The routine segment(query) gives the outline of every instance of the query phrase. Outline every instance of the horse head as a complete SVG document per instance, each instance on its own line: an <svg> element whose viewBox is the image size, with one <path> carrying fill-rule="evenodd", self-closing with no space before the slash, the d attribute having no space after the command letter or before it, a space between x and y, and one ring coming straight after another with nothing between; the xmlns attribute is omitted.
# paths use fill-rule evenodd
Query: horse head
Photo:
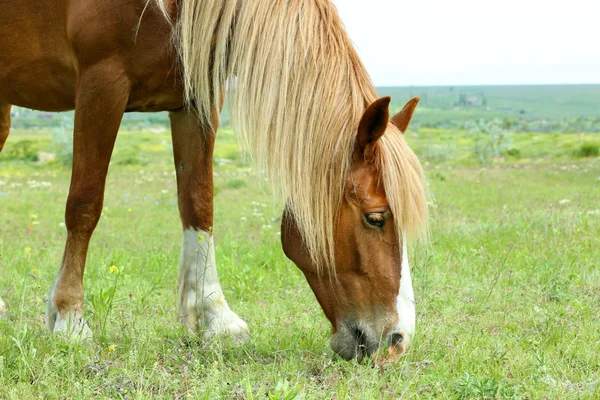
<svg viewBox="0 0 600 400"><path fill-rule="evenodd" d="M398 228L393 210L383 180L380 141L384 135L401 135L407 128L419 99L411 99L400 112L390 119L388 111L390 97L384 97L372 103L363 114L357 130L351 168L347 173L342 201L335 219L334 245L335 261L334 268L319 268L308 250L294 221L293 210L287 209L284 213L282 225L282 242L285 253L303 272L327 317L333 326L333 335L330 341L332 349L345 359L371 355L383 348L387 349L388 354L397 355L405 352L414 333L415 323L414 298L407 256L405 235Z"/></svg>

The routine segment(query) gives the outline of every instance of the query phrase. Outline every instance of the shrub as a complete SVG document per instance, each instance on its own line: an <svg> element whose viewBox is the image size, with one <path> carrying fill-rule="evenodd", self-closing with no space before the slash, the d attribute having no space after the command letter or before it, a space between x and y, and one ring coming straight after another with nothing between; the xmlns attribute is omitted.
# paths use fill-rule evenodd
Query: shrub
<svg viewBox="0 0 600 400"><path fill-rule="evenodd" d="M29 161L37 161L39 149L37 145L34 141L30 140L19 140L21 141L16 141L5 147L6 157L7 159Z"/></svg>
<svg viewBox="0 0 600 400"><path fill-rule="evenodd" d="M142 151L140 146L137 144L133 144L113 153L112 161L117 165L131 165L144 166L148 165L149 161L146 154Z"/></svg>
<svg viewBox="0 0 600 400"><path fill-rule="evenodd" d="M61 127L53 128L52 131L52 144L56 155L56 159L64 165L69 167L72 163L73 157L73 128L72 124L65 123Z"/></svg>
<svg viewBox="0 0 600 400"><path fill-rule="evenodd" d="M519 149L515 148L511 148L506 151L506 155L511 156L509 157L519 158L521 157L521 153Z"/></svg>
<svg viewBox="0 0 600 400"><path fill-rule="evenodd" d="M431 145L421 147L416 152L420 159L434 163L441 163L450 159L452 154L453 149L449 149L448 146L440 144L429 144Z"/></svg>
<svg viewBox="0 0 600 400"><path fill-rule="evenodd" d="M478 160L481 165L489 165L493 159L499 157L510 149L510 145L512 141L512 133L502 128L502 122L498 120L491 121L491 122L481 120L472 126L470 130L474 138L475 142L473 148L473 155Z"/></svg>
<svg viewBox="0 0 600 400"><path fill-rule="evenodd" d="M600 154L600 145L593 143L585 143L581 145L581 146L576 152L576 156L584 158L598 157Z"/></svg>
<svg viewBox="0 0 600 400"><path fill-rule="evenodd" d="M246 186L246 182L242 179L230 179L226 184L227 187L233 189L237 189Z"/></svg>

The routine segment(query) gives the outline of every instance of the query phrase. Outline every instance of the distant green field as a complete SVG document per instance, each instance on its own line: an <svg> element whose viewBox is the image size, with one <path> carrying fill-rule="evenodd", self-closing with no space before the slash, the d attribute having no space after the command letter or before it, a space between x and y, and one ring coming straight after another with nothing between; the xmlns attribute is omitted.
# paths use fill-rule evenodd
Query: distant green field
<svg viewBox="0 0 600 400"><path fill-rule="evenodd" d="M476 120L501 120L508 130L519 132L548 132L559 133L600 132L600 85L550 85L546 86L466 86L444 87L398 87L378 88L379 94L392 96L394 109L399 110L405 101L419 95L421 101L417 110L414 127L445 128L464 128Z"/></svg>
<svg viewBox="0 0 600 400"><path fill-rule="evenodd" d="M421 100L413 127L417 128L421 126L439 128L462 127L470 121L482 119L486 120L499 119L505 121L511 130L521 132L550 132L561 133L600 132L600 85L539 85L537 86L463 86L441 87L381 87L377 89L381 96L388 95L393 98L392 109L399 110L408 99L419 95ZM13 127L27 129L58 129L72 127L73 113L48 113L15 108ZM129 113L123 118L123 128L128 129L149 129L154 126L168 126L168 119L166 113L147 114ZM226 106L223 115L223 123L228 123Z"/></svg>
<svg viewBox="0 0 600 400"><path fill-rule="evenodd" d="M215 153L215 230L217 259L223 288L232 308L248 322L253 341L240 347L225 340L209 343L186 338L175 314L177 268L181 242L170 136L167 131L121 131L109 173L103 214L90 246L86 274L86 315L95 335L90 345L71 344L45 332L43 318L48 290L56 276L66 237L63 218L70 173L63 151L70 133L19 129L10 136L0 160L0 294L9 306L8 318L0 321L0 399L59 398L328 399L431 398L600 399L600 157L579 155L582 145L596 141L598 134L514 133L498 155L480 161L478 143L489 138L463 129L422 128L408 132L407 139L425 164L431 191L431 244L412 249L410 256L417 301L417 335L406 357L383 370L337 358L328 347L329 326L302 274L282 253L278 231L281 205L271 199L268 188L241 156L232 131L221 129ZM41 151L56 154L58 159L45 164L35 161ZM112 264L124 268L121 274L110 274Z"/></svg>
<svg viewBox="0 0 600 400"><path fill-rule="evenodd" d="M400 99L407 99L418 96L422 99L420 105L428 109L453 110L457 107L473 111L478 110L483 115L514 117L526 117L534 119L568 119L581 117L586 118L600 118L600 85L523 85L519 86L479 86L383 87L378 88L378 94L392 96L399 106ZM473 105L460 104L461 96L466 100L471 99Z"/></svg>

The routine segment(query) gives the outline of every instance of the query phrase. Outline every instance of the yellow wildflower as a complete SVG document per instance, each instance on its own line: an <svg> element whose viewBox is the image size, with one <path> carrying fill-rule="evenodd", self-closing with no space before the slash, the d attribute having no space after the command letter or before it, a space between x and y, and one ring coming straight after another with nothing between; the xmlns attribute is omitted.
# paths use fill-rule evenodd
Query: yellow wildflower
<svg viewBox="0 0 600 400"><path fill-rule="evenodd" d="M119 273L119 269L115 265L111 265L109 270L110 274L117 274Z"/></svg>
<svg viewBox="0 0 600 400"><path fill-rule="evenodd" d="M32 249L30 248L32 247L26 247L25 246L24 251L27 257L30 257Z"/></svg>
<svg viewBox="0 0 600 400"><path fill-rule="evenodd" d="M116 349L116 345L114 344L112 344L108 346L108 351L110 352L114 352Z"/></svg>
<svg viewBox="0 0 600 400"><path fill-rule="evenodd" d="M204 235L198 234L198 243L203 243L205 241L205 237Z"/></svg>

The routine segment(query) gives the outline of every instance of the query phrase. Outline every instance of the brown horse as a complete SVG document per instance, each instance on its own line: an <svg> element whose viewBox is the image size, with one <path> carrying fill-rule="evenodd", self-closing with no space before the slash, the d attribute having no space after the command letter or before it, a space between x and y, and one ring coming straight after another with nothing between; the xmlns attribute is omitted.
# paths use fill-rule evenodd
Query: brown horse
<svg viewBox="0 0 600 400"><path fill-rule="evenodd" d="M400 113L389 119L389 97L377 100L375 89L344 30L330 0L107 0L99 1L23 0L0 2L0 151L8 138L11 105L49 111L75 110L73 164L70 190L66 206L67 241L60 270L48 297L46 320L48 330L88 339L92 333L83 319L83 277L89 241L101 214L107 169L123 112L169 110L183 235L179 291L179 313L186 330L209 337L223 333L245 341L248 337L248 326L229 308L218 281L213 244L213 197L212 156L220 109L227 90L234 125L250 148L259 168L269 173L287 204L282 224L282 242L285 253L302 270L333 328L332 348L346 359L374 353L385 343L390 354L402 354L413 335L415 323L414 299L408 263L406 237L422 232L426 219L425 186L420 164L401 134L408 126L418 99L411 100ZM0 299L0 314L5 307Z"/></svg>

